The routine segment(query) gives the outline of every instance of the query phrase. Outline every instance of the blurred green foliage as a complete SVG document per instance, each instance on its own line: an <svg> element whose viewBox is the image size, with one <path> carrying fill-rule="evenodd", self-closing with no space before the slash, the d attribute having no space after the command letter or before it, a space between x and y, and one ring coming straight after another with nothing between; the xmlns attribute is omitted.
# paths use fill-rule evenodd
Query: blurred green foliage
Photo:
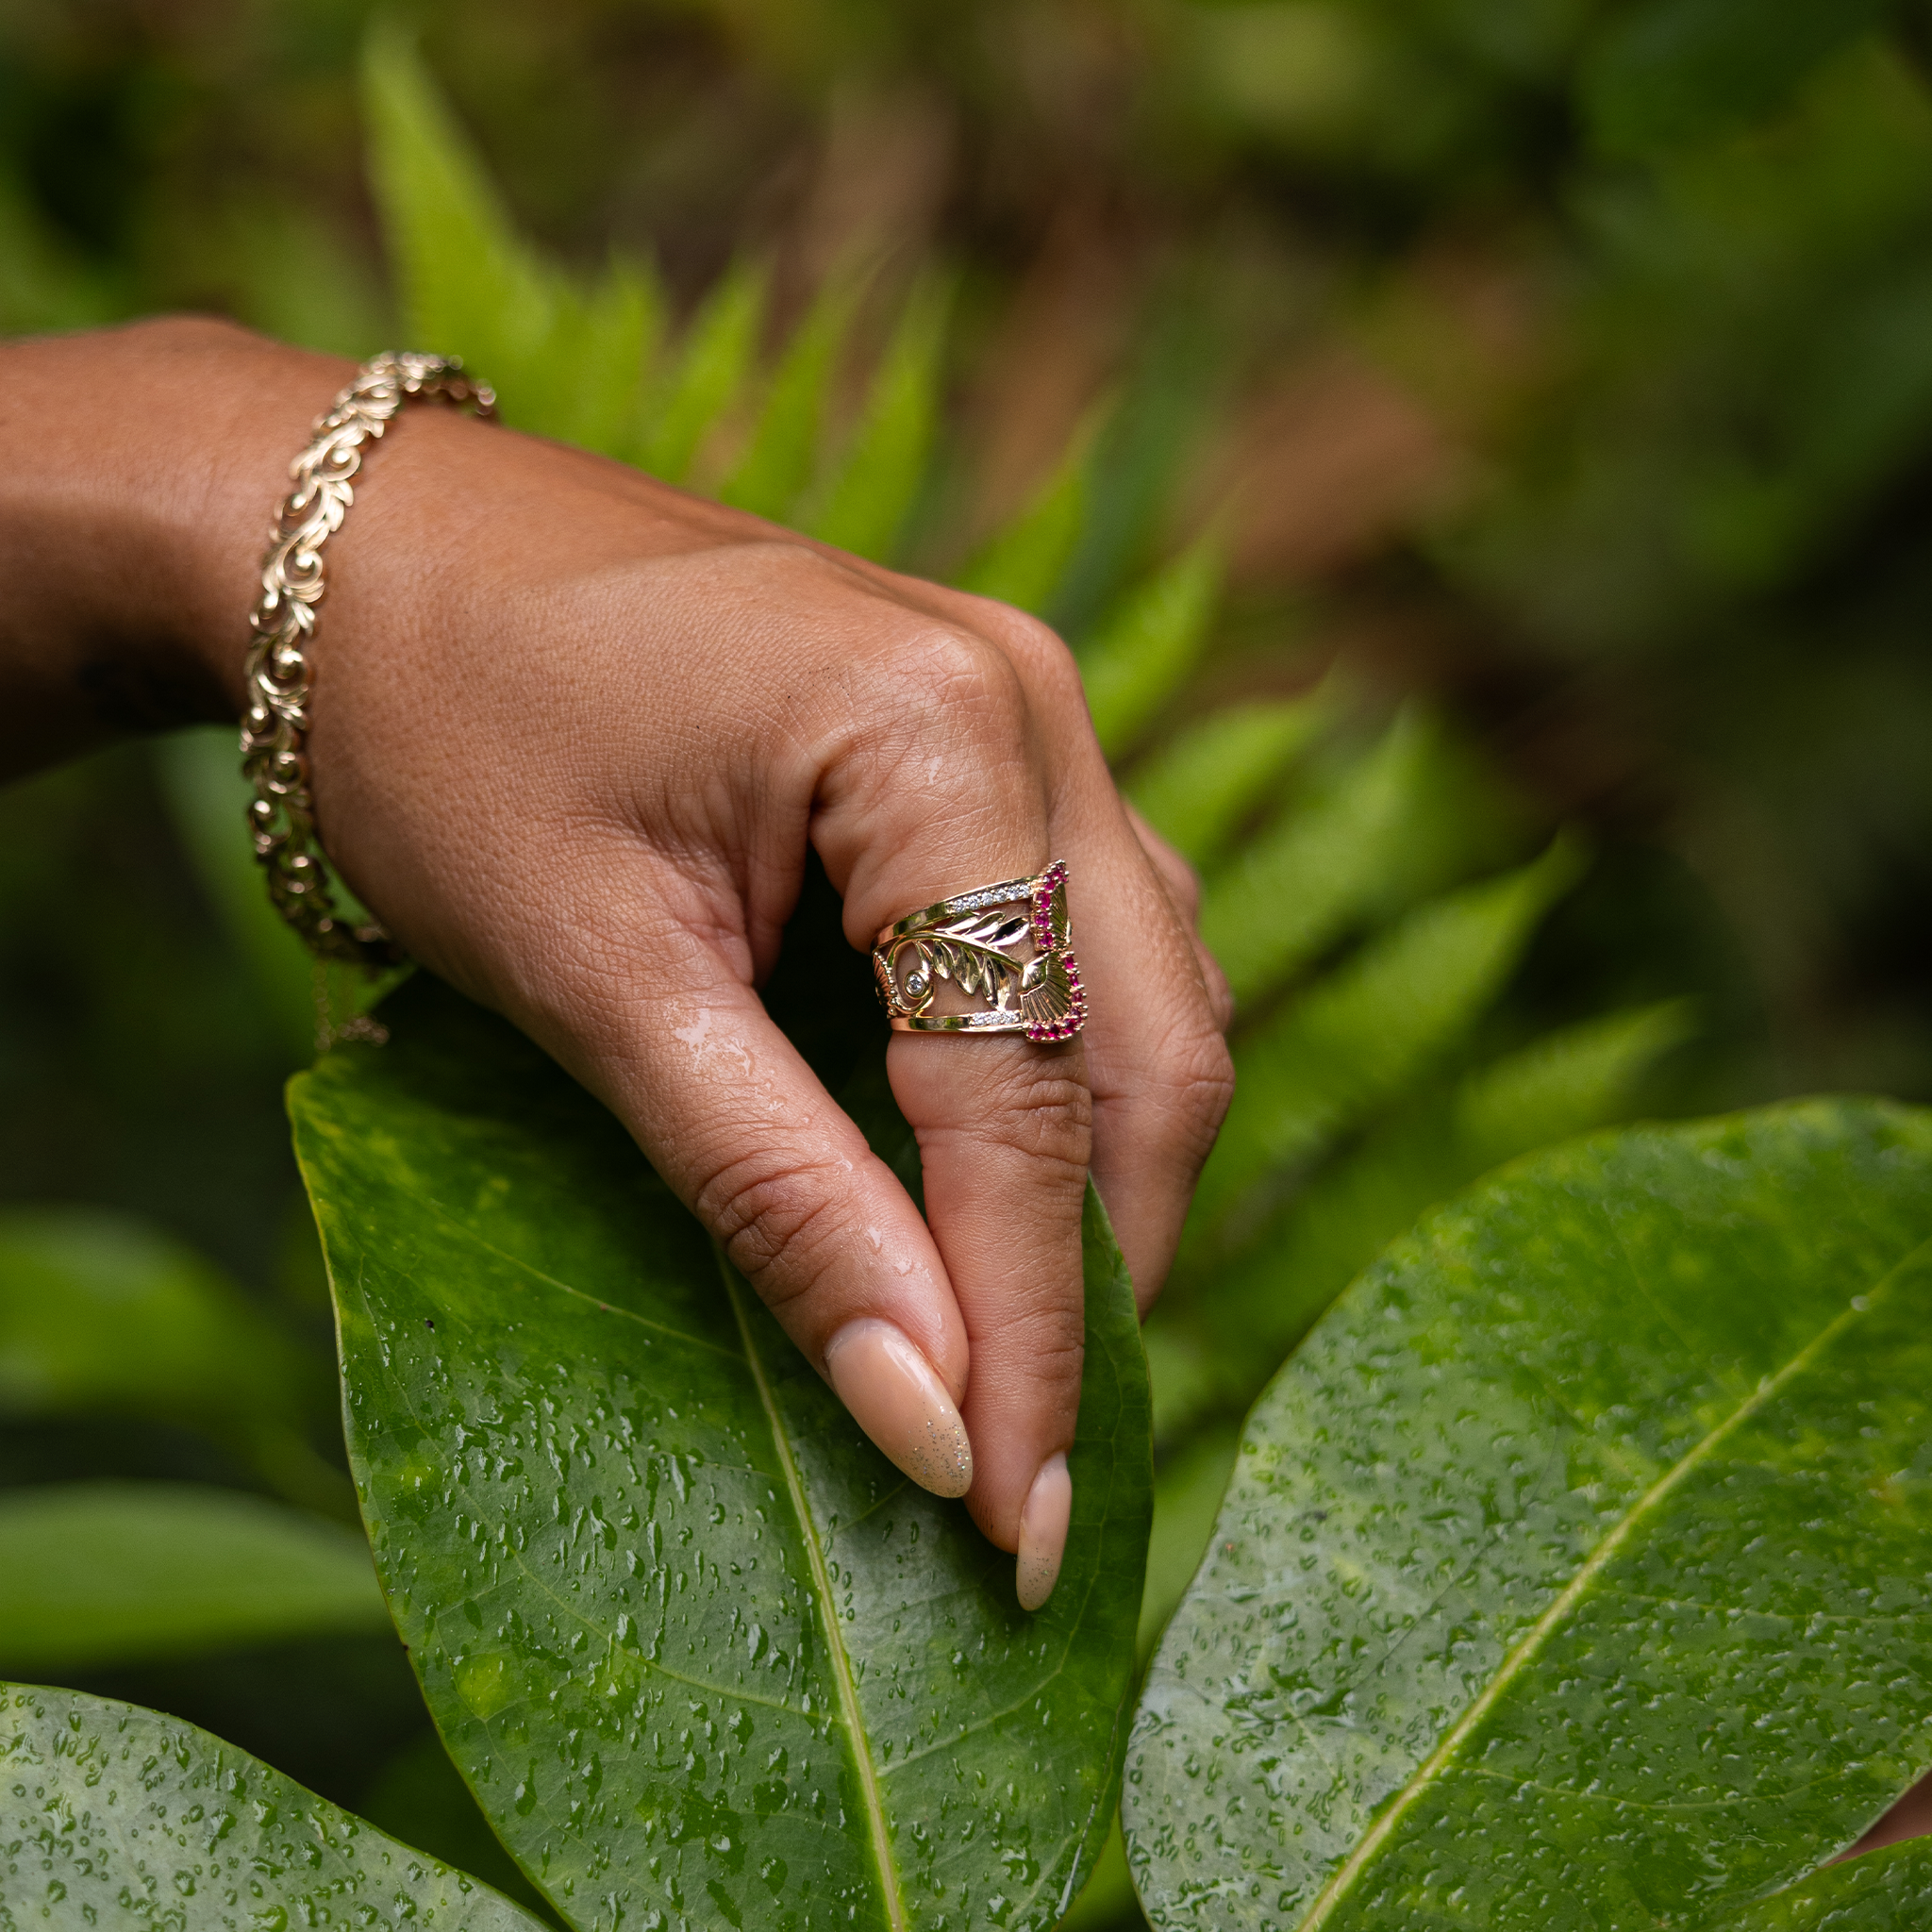
<svg viewBox="0 0 1932 1932"><path fill-rule="evenodd" d="M1203 873L1203 926L1237 993L1241 1091L1170 1294L1150 1327L1163 1464L1144 1644L1191 1575L1254 1390L1349 1276L1428 1205L1509 1155L1600 1122L1827 1084L1932 1090L1932 999L1923 969L1932 818L1924 518L1932 504L1932 23L1922 6L1721 0L1034 0L878 8L843 0L426 4L393 21L326 0L172 9L23 0L0 17L0 329L71 327L190 304L348 355L393 342L461 352L500 388L508 420L642 464L855 549L1010 599L1063 626L1129 796ZM220 733L111 752L0 795L0 1195L78 1210L0 1228L0 1477L16 1486L137 1476L261 1496L263 1509L341 1511L340 1443L312 1401L329 1344L276 1093L314 1039L312 975L255 895ZM259 1626L251 1648L87 1681L189 1715L459 1863L488 1858L391 1641ZM73 1308L121 1299L113 1347L67 1349L45 1283L66 1269ZM1124 1867L1107 1867L1081 1912L1091 1926L1126 1913Z"/></svg>

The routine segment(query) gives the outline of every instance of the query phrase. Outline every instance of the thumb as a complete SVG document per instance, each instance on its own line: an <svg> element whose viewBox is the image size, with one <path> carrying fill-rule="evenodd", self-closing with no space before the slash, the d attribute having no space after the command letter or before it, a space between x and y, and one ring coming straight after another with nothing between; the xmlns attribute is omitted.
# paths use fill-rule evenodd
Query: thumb
<svg viewBox="0 0 1932 1932"><path fill-rule="evenodd" d="M942 1496L962 1496L973 1482L973 1454L960 1412L970 1366L966 1328L935 1242L911 1199L725 959L689 935L689 951L667 974L661 961L631 961L619 992L608 968L568 1002L569 1026L533 1027L545 1045L622 1118L660 1174L692 1210L877 1447L915 1482Z"/></svg>

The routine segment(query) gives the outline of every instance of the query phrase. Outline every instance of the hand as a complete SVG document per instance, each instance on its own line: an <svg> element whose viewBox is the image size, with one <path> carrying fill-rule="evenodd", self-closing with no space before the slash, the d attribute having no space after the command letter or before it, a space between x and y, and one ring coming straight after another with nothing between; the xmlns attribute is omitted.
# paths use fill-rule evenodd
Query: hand
<svg viewBox="0 0 1932 1932"><path fill-rule="evenodd" d="M1018 1553L1022 1601L1044 1600L1064 1541L1082 1346L1081 1204L1090 1165L1146 1307L1169 1267L1193 1182L1230 1096L1226 990L1194 937L1188 869L1124 808L1091 730L1074 661L1050 630L1009 608L891 574L601 459L432 408L411 408L366 458L354 509L328 549L329 588L316 632L311 753L319 826L339 872L414 958L522 1026L612 1108L889 1457L932 1490L960 1494L992 1541ZM767 1016L755 990L774 965L810 846L841 892L851 943L936 898L1065 860L1090 1024L1076 1041L893 1035L887 1070L922 1152L927 1220ZM223 331L175 373L224 394L259 397L243 437L253 456L212 488L204 514L241 523L249 541L209 548L204 577L221 581L214 662L234 693L258 541L285 464L349 369Z"/></svg>

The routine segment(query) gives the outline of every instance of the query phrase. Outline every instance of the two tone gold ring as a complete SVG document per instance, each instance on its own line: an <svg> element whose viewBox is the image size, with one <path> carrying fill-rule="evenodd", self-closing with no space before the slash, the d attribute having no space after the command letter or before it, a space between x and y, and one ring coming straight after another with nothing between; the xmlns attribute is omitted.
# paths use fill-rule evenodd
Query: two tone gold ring
<svg viewBox="0 0 1932 1932"><path fill-rule="evenodd" d="M1054 862L1040 875L987 886L937 902L880 930L872 956L878 990L894 1030L954 1033L1021 1033L1042 1044L1067 1040L1080 1031L1086 1017L1085 997L1070 941L1065 863Z"/></svg>

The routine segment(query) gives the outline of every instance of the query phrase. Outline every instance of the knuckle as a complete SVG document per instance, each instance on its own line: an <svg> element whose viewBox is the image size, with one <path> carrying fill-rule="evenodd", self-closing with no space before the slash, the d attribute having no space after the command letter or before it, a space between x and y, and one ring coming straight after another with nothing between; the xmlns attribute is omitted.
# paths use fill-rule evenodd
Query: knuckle
<svg viewBox="0 0 1932 1932"><path fill-rule="evenodd" d="M1089 1084L1067 1067L1061 1055L1042 1056L1030 1051L1000 1074L978 1119L975 1139L1025 1158L1060 1180L1083 1187L1092 1153L1093 1102Z"/></svg>
<svg viewBox="0 0 1932 1932"><path fill-rule="evenodd" d="M1235 1089L1235 1070L1231 1055L1220 1029L1209 1024L1192 1024L1169 1035L1158 1058L1168 1139L1174 1147L1204 1160L1226 1115Z"/></svg>
<svg viewBox="0 0 1932 1932"><path fill-rule="evenodd" d="M718 1166L698 1189L692 1205L699 1218L716 1234L732 1262L774 1309L808 1291L825 1271L837 1247L838 1219L830 1176L809 1165L774 1162L769 1158L750 1154Z"/></svg>
<svg viewBox="0 0 1932 1932"><path fill-rule="evenodd" d="M1077 1394L1084 1364L1084 1325L1072 1300L1057 1321L1032 1324L1023 1362L1018 1367L1018 1378L1038 1404L1048 1408L1077 1408Z"/></svg>
<svg viewBox="0 0 1932 1932"><path fill-rule="evenodd" d="M977 736L1007 743L1025 734L1027 708L1024 688L1010 657L991 641L961 629L936 627L923 629L904 646L899 687L902 691L908 688L903 677L904 661L915 663L920 674L909 688L920 692L920 709L929 717L934 702Z"/></svg>

